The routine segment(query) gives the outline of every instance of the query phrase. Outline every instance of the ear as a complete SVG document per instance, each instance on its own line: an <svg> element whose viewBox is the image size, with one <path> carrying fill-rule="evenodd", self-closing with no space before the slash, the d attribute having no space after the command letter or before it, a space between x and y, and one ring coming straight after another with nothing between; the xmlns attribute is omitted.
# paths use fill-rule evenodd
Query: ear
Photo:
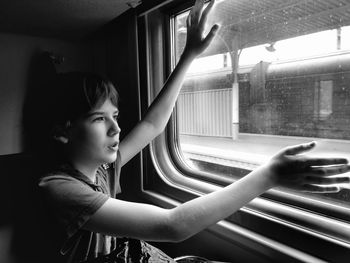
<svg viewBox="0 0 350 263"><path fill-rule="evenodd" d="M64 144L68 143L68 138L63 136L58 136L54 135L54 139Z"/></svg>
<svg viewBox="0 0 350 263"><path fill-rule="evenodd" d="M53 129L52 133L55 140L60 142L64 144L67 144L69 140L68 137L67 133L67 129L66 128L61 126L62 125L56 125Z"/></svg>

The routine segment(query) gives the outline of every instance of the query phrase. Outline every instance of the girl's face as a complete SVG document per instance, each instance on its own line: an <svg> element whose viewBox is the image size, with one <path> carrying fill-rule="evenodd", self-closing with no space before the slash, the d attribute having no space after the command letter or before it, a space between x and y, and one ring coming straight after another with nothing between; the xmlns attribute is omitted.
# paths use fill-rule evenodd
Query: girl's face
<svg viewBox="0 0 350 263"><path fill-rule="evenodd" d="M119 111L117 107L113 105L108 98L100 107L92 109L87 115L74 122L68 133L68 139L67 148L71 161L90 166L98 166L104 163L111 163L116 160L119 143L120 128L117 121Z"/></svg>

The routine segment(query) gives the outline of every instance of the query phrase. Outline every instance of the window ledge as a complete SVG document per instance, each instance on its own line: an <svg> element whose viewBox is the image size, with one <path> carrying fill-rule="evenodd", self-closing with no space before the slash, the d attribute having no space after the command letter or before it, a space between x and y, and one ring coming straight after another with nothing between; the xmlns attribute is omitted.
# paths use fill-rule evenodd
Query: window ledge
<svg viewBox="0 0 350 263"><path fill-rule="evenodd" d="M296 218L303 221L303 226L307 220L310 225L317 225L317 222L321 222L321 226L337 226L343 233L344 238L349 238L350 228L349 224L343 224L330 219L304 212L297 209L279 204L260 198L255 198L248 206L241 209L240 211L254 217L259 217L265 220L273 221L274 223L281 224L296 231L322 239L327 245L331 253L333 245L350 252L350 243L343 240L333 238L325 233L319 233L301 226L295 223L288 222L293 216L297 215ZM314 256L294 247L290 246L246 228L239 225L234 222L226 220L223 220L207 229L208 231L220 236L233 243L237 243L246 247L246 248L255 250L271 258L286 261L317 262L327 262L319 258ZM148 190L143 190L143 198L162 207L171 208L182 203L159 193ZM265 207L265 212L257 211L257 208L263 206ZM286 217L285 214L289 214L290 218ZM269 211L270 215L264 213ZM309 219L312 219L311 224Z"/></svg>

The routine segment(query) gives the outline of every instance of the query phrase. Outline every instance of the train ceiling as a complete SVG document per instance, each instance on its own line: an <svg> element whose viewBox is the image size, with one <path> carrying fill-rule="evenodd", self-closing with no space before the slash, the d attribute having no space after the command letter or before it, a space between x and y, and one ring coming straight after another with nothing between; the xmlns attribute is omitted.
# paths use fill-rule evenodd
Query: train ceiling
<svg viewBox="0 0 350 263"><path fill-rule="evenodd" d="M222 27L219 33L223 41L211 46L207 53L215 53L227 50L227 44L229 44L233 34L238 34L240 46L245 47L272 42L291 37L346 25L350 25L350 0L224 0L217 0L217 7L214 11L212 17L220 18L219 22L228 26ZM142 1L138 0L37 0L2 0L0 4L0 31L25 34L69 38L78 39L94 31L132 7L136 7Z"/></svg>
<svg viewBox="0 0 350 263"><path fill-rule="evenodd" d="M139 0L0 0L0 32L5 32L34 35L54 37L78 39L87 35L115 18L130 8L135 7L142 2Z"/></svg>
<svg viewBox="0 0 350 263"><path fill-rule="evenodd" d="M335 29L344 26L350 25L350 0L251 0L247 1L239 0L229 0L221 1L219 0L209 21L216 22L218 17L222 25L226 25L221 28L219 32L219 38L223 41L217 41L207 50L206 54L225 52L231 45L233 35L237 35L238 38L239 48L274 42L279 40L330 29Z"/></svg>

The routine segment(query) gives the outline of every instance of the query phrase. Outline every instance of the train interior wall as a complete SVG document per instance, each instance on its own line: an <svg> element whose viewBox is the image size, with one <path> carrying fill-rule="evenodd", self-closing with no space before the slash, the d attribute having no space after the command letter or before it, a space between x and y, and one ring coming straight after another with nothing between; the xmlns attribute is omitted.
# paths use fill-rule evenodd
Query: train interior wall
<svg viewBox="0 0 350 263"><path fill-rule="evenodd" d="M63 71L73 70L78 68L82 70L92 70L92 60L90 56L88 47L82 43L78 43L57 39L52 39L43 37L22 35L5 33L0 33L0 68L1 66L0 77L1 84L0 93L0 117L2 121L0 128L0 155L22 152L21 122L23 103L25 98L28 81L30 67L36 54L45 51L50 51L66 55L67 61L58 66L58 70Z"/></svg>

